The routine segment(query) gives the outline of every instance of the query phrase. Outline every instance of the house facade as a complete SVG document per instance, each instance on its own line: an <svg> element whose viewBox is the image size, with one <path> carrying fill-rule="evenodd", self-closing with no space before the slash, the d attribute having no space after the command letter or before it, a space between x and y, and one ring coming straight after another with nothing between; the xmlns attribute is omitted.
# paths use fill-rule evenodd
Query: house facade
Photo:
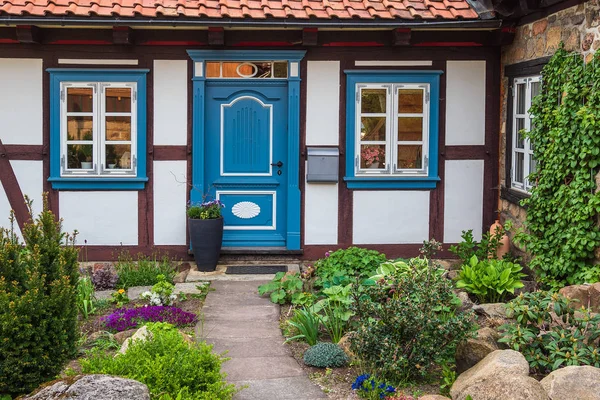
<svg viewBox="0 0 600 400"><path fill-rule="evenodd" d="M88 260L112 260L121 249L150 254L155 248L186 259L188 255L186 205L206 199L220 199L225 205L224 250L302 255L306 259L318 259L325 251L355 245L377 249L391 256L415 256L423 241L434 238L447 245L459 242L462 230L472 229L478 239L497 217L500 155L501 46L512 42L514 30L505 26L494 12L484 10L474 1L277 1L89 2L0 0L0 226L8 226L9 209L15 211L18 230L27 220L24 194L34 200L33 211L41 209L43 191L48 193L49 208L62 219L65 230L77 230Z"/></svg>

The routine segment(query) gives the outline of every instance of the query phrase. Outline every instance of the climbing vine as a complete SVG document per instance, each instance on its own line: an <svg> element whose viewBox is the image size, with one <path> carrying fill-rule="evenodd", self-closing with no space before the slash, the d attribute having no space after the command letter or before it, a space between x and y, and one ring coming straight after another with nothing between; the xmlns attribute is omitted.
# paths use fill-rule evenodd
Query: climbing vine
<svg viewBox="0 0 600 400"><path fill-rule="evenodd" d="M542 90L533 103L530 111L533 115L533 126L528 135L534 147L534 156L537 161L537 171L528 178L535 183L530 197L521 203L527 207L526 231L519 234L516 239L526 246L533 257L530 265L542 282L555 286L600 280L600 268L591 266L595 250L600 244L600 230L597 224L597 218L600 211L600 194L596 192L595 177L600 167L600 52L592 62L585 64L581 55L567 52L560 48L542 71Z"/></svg>

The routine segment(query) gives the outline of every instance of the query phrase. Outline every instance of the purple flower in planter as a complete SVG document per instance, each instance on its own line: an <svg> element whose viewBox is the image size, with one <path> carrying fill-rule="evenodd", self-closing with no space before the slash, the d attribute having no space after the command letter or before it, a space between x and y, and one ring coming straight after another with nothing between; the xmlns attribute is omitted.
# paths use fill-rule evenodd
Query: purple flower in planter
<svg viewBox="0 0 600 400"><path fill-rule="evenodd" d="M126 309L122 308L103 318L103 321L108 329L116 331L122 331L135 328L140 324L146 322L166 322L179 327L190 325L198 321L195 314L183 311L179 308L170 306L146 306L144 307L132 308Z"/></svg>

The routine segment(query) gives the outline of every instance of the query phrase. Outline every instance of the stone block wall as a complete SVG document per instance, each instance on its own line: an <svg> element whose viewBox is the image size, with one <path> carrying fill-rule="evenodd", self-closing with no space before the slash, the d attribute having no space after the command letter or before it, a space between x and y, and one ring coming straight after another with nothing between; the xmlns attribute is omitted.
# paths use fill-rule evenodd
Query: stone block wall
<svg viewBox="0 0 600 400"><path fill-rule="evenodd" d="M503 187L506 181L506 145L507 119L507 108L509 80L504 74L504 67L510 65L545 57L552 56L562 41L567 51L576 51L583 54L586 62L591 61L594 53L600 46L600 0L590 0L584 3L560 11L538 20L517 27L513 44L502 48L501 104L500 123L500 159L499 164L500 181ZM516 228L521 227L526 217L526 210L516 204L505 199L500 199L499 212L501 222L511 220ZM513 248L514 252L527 258L526 254L517 248ZM600 249L597 256L600 258Z"/></svg>

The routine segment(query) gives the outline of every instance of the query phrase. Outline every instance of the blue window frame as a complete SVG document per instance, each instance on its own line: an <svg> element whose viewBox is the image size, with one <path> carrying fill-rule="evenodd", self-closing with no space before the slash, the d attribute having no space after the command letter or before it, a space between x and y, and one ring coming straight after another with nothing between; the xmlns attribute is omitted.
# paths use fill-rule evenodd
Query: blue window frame
<svg viewBox="0 0 600 400"><path fill-rule="evenodd" d="M349 189L409 188L416 189L431 189L436 187L438 178L439 78L442 71L412 71L360 70L358 71L345 71L347 78L346 119L346 173L345 180Z"/></svg>
<svg viewBox="0 0 600 400"><path fill-rule="evenodd" d="M75 190L142 190L148 180L146 174L146 75L149 70L134 69L130 70L92 69L48 69L50 76L50 175L49 179L54 189Z"/></svg>

